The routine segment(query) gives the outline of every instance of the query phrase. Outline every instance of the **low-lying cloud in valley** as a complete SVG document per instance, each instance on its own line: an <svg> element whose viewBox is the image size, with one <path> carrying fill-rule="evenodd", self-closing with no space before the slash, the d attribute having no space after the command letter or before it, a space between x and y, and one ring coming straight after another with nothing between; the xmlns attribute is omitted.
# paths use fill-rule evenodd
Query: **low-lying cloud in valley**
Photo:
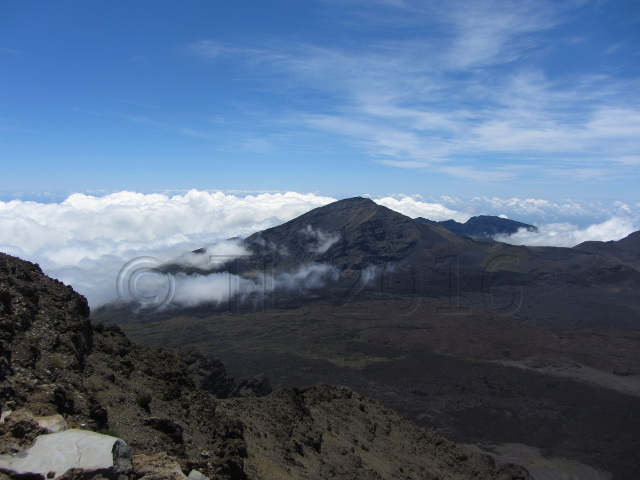
<svg viewBox="0 0 640 480"><path fill-rule="evenodd" d="M174 305L190 307L208 303L219 304L235 300L240 303L253 302L258 305L272 302L276 293L293 291L301 293L320 288L330 282L334 282L338 279L339 273L338 269L332 265L311 263L300 267L292 272L286 272L274 275L269 272L260 272L254 276L246 278L227 272L202 275L195 274L174 276L175 286L175 292L167 300ZM167 283L167 278L161 280ZM162 291L163 285L158 285Z"/></svg>
<svg viewBox="0 0 640 480"><path fill-rule="evenodd" d="M200 248L195 251L188 251L173 259L172 262L183 266L196 268L202 270L208 270L217 269L237 257L248 256L250 253L239 237L234 239L229 239L221 240L212 245Z"/></svg>
<svg viewBox="0 0 640 480"><path fill-rule="evenodd" d="M117 299L116 281L121 270L128 262L139 257L151 257L160 262L177 262L206 271L227 258L248 253L241 242L230 238L243 237L290 220L312 209L331 203L335 198L294 192L247 195L192 190L183 194L149 194L122 192L101 196L73 194L61 203L45 203L16 200L0 203L0 250L40 264L46 273L67 283L86 296L93 307ZM640 227L640 205L627 205L619 203L591 205L568 201L554 202L538 199L503 199L478 197L466 200L448 197L425 198L414 196L395 195L373 199L377 203L414 218L419 216L439 221L452 218L461 222L477 214L501 215L536 225L539 232L521 232L499 240L514 244L572 246L586 240L618 240ZM229 283L229 274L219 273L175 278L173 299L188 306L201 301L224 301L235 281L239 293L264 291L264 281L273 281L274 288L315 288L323 282L331 281L335 272L331 266L313 264L271 280L237 278ZM324 253L340 240L338 232L322 232L310 226L300 234L312 252ZM197 248L206 248L204 254L190 253Z"/></svg>

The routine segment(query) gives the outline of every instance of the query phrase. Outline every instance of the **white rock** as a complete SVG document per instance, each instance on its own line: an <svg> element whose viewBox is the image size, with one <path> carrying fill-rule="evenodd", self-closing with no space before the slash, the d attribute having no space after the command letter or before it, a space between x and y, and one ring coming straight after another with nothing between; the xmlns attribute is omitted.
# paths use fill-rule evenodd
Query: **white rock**
<svg viewBox="0 0 640 480"><path fill-rule="evenodd" d="M187 480L211 480L206 476L200 472L196 470L191 470L187 478Z"/></svg>
<svg viewBox="0 0 640 480"><path fill-rule="evenodd" d="M132 451L123 440L89 431L72 429L62 432L38 436L33 444L29 449L14 455L0 455L0 467L20 473L40 473L46 477L48 472L55 472L55 479L71 468L79 468L85 470L97 470L108 469L116 473L125 473L131 470Z"/></svg>
<svg viewBox="0 0 640 480"><path fill-rule="evenodd" d="M0 415L0 423L4 423L6 419L7 418L13 413L12 410L8 409L3 411L2 412Z"/></svg>

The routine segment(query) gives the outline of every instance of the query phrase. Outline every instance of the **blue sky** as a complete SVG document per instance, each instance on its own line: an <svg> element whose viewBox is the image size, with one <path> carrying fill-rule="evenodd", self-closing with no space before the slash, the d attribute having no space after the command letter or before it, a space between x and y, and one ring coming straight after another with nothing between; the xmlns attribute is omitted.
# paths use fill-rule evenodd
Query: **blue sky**
<svg viewBox="0 0 640 480"><path fill-rule="evenodd" d="M0 199L35 198L51 193L186 190L257 190L311 192L338 198L364 194L557 199L569 198L637 205L640 162L640 3L636 1L426 1L382 0L126 2L113 1L1 2L0 14Z"/></svg>

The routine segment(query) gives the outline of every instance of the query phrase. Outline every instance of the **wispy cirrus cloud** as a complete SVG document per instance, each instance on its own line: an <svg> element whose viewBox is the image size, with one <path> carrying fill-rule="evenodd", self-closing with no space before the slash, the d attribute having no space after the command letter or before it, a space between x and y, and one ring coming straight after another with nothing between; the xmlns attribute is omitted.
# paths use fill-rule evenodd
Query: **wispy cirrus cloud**
<svg viewBox="0 0 640 480"><path fill-rule="evenodd" d="M539 41L531 35L551 28L562 22L557 5L539 1L533 2L507 4L494 1L473 2L454 1L439 4L433 9L443 22L452 28L452 39L445 53L451 67L463 70L512 62L540 47Z"/></svg>
<svg viewBox="0 0 640 480"><path fill-rule="evenodd" d="M200 41L193 42L187 45L184 49L185 52L192 55L211 60L215 60L225 55L236 53L241 50L240 49L227 46L211 40L198 40Z"/></svg>
<svg viewBox="0 0 640 480"><path fill-rule="evenodd" d="M563 35L561 29L582 14L587 2L486 2L383 2L367 12L357 10L361 2L351 2L353 19L342 20L356 23L365 17L368 26L374 25L377 14L381 24L393 23L407 27L404 33L339 43L266 43L257 48L233 48L207 39L190 44L191 53L211 60L233 54L244 67L260 64L260 78L274 87L273 94L281 96L290 107L278 117L278 121L341 137L376 161L395 167L429 169L455 177L487 182L538 175L553 183L561 176L577 179L601 179L638 170L636 157L640 149L640 105L633 100L638 94L637 76L615 75L599 68L578 70L570 75L557 75L548 68L546 58L576 43L577 35ZM315 104L308 98L323 98Z"/></svg>
<svg viewBox="0 0 640 480"><path fill-rule="evenodd" d="M260 63L277 60L283 58L283 53L261 47L233 46L209 39L203 39L188 43L182 47L181 51L186 54L193 57L204 59L210 62L214 62L228 58L250 63L254 65Z"/></svg>
<svg viewBox="0 0 640 480"><path fill-rule="evenodd" d="M14 56L19 57L22 55L20 51L2 46L0 46L0 53L8 54Z"/></svg>

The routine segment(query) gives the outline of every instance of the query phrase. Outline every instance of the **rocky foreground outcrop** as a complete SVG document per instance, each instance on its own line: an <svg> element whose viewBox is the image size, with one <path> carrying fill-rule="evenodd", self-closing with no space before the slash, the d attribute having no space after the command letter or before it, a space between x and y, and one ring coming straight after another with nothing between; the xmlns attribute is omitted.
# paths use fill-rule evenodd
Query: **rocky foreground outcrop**
<svg viewBox="0 0 640 480"><path fill-rule="evenodd" d="M174 350L148 348L132 344L116 326L91 325L86 300L67 286L44 275L37 265L0 253L0 401L3 409L0 424L0 478L127 479L217 479L346 478L379 479L392 478L529 479L527 471L514 465L498 465L487 456L473 455L433 432L419 428L373 400L363 398L346 388L321 385L305 388L288 388L273 392L263 377L237 381L227 376L224 366L217 360L192 349ZM89 455L94 463L82 464L88 458L79 448L99 451Z"/></svg>

